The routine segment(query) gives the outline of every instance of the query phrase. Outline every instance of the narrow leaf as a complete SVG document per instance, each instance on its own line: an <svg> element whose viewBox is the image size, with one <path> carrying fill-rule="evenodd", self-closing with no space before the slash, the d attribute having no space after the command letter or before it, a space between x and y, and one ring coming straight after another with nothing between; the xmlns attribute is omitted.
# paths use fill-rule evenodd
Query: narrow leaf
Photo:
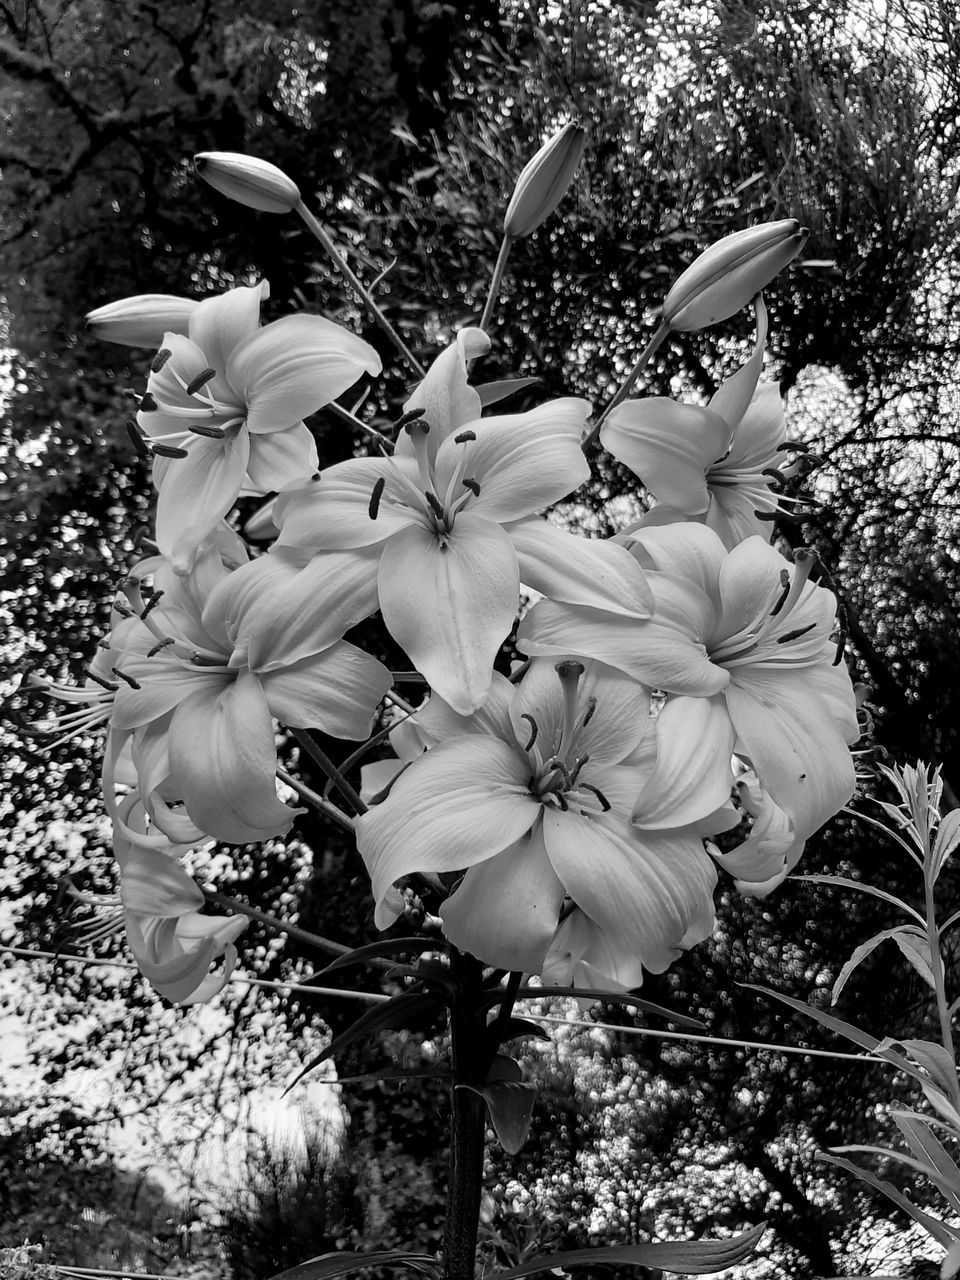
<svg viewBox="0 0 960 1280"><path fill-rule="evenodd" d="M284 1095L309 1072L359 1039L386 1030L410 1027L420 1020L431 1017L443 1006L443 1001L436 995L418 992L399 994L387 1003L376 1005L332 1041L329 1046L305 1065L284 1090Z"/></svg>
<svg viewBox="0 0 960 1280"><path fill-rule="evenodd" d="M318 982L334 972L348 967L365 964L372 960L411 952L436 951L438 947L437 940L421 937L404 937L377 940L342 955L321 970L312 974L309 981Z"/></svg>
<svg viewBox="0 0 960 1280"><path fill-rule="evenodd" d="M919 930L915 930L910 926L906 926L894 932L893 939L905 957L932 989L936 990L936 981L932 970L930 949L927 937Z"/></svg>
<svg viewBox="0 0 960 1280"><path fill-rule="evenodd" d="M335 1252L322 1255L272 1276L270 1280L333 1280L338 1277L388 1264L407 1267L431 1276L439 1276L439 1267L435 1258L429 1255L414 1253L401 1250L390 1250L369 1253Z"/></svg>
<svg viewBox="0 0 960 1280"><path fill-rule="evenodd" d="M486 408L525 388L538 384L541 380L534 377L519 377L511 379L506 379L479 385L474 388L479 396L482 407Z"/></svg>
<svg viewBox="0 0 960 1280"><path fill-rule="evenodd" d="M932 877L934 883L946 861L954 852L960 842L960 808L947 813L940 822L932 853Z"/></svg>
<svg viewBox="0 0 960 1280"><path fill-rule="evenodd" d="M929 1122L915 1120L903 1114L894 1115L895 1122L914 1154L919 1158L928 1160L936 1170L935 1181L956 1212L960 1212L960 1169L944 1147L930 1129Z"/></svg>
<svg viewBox="0 0 960 1280"><path fill-rule="evenodd" d="M641 999L626 992L566 986L534 987L525 985L515 993L516 998L533 998L548 999L552 997L571 997L581 1000L619 1004L635 1008L642 1012L651 1013L669 1020L676 1024L703 1030L707 1025L700 1020L671 1010L655 1003ZM506 992L498 991L490 996L486 1002L489 1007L493 1007L505 998Z"/></svg>
<svg viewBox="0 0 960 1280"><path fill-rule="evenodd" d="M894 905L917 921L920 926L925 926L925 921L923 916L901 899L885 891L874 886L844 877L822 874L811 874L791 877L791 880L801 883L806 882L820 883L854 890L880 899Z"/></svg>
<svg viewBox="0 0 960 1280"><path fill-rule="evenodd" d="M544 1271L584 1266L613 1265L620 1266L631 1265L666 1269L685 1275L707 1275L734 1265L750 1256L766 1230L764 1222L744 1233L726 1240L704 1241L651 1242L635 1245L585 1249L543 1256L506 1271L493 1273L490 1280L515 1280Z"/></svg>
<svg viewBox="0 0 960 1280"><path fill-rule="evenodd" d="M846 1170L868 1185L879 1191L908 1214L945 1248L949 1248L955 1241L960 1240L960 1234L944 1223L921 1210L892 1184L878 1177L870 1172L843 1158L825 1153L819 1153L818 1158Z"/></svg>
<svg viewBox="0 0 960 1280"><path fill-rule="evenodd" d="M504 1080L485 1085L477 1089L464 1084L457 1087L470 1089L485 1099L490 1119L499 1143L508 1154L515 1155L522 1149L528 1135L538 1088L536 1084Z"/></svg>
<svg viewBox="0 0 960 1280"><path fill-rule="evenodd" d="M342 1084L358 1082L385 1082L409 1080L449 1080L453 1077L450 1072L437 1069L411 1068L386 1068L353 1075L337 1075L337 1083Z"/></svg>
<svg viewBox="0 0 960 1280"><path fill-rule="evenodd" d="M544 1029L534 1022L522 1018L510 1017L500 1032L499 1043L503 1044L511 1040L527 1036L541 1040L548 1041L552 1038Z"/></svg>

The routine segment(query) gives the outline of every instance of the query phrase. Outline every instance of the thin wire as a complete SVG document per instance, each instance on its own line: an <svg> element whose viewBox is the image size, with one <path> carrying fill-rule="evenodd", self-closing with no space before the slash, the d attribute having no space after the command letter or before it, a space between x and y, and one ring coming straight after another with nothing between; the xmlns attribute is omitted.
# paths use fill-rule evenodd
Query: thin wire
<svg viewBox="0 0 960 1280"><path fill-rule="evenodd" d="M392 998L386 994L324 987L298 983L258 979L242 974L234 974L228 980L228 984L241 983L271 989L287 991L296 991L358 1000L373 1004L387 1002ZM90 966L119 968L129 971L138 971L136 964L116 960L74 956L0 945L0 953L7 953L26 958L41 958Z"/></svg>
<svg viewBox="0 0 960 1280"><path fill-rule="evenodd" d="M889 1059L871 1055L829 1051L702 1035L684 1032L673 1032L641 1027L630 1027L578 1019L542 1015L524 1012L522 1016L526 1019L554 1024L578 1026L593 1029L609 1030L629 1035L650 1036L655 1038L703 1042L709 1044L761 1049L770 1051L865 1062L889 1063Z"/></svg>

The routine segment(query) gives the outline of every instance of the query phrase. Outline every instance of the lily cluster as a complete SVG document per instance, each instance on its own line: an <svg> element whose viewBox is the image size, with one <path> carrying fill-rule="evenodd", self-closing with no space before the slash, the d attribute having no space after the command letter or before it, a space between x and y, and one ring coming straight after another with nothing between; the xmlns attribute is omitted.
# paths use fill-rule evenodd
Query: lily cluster
<svg viewBox="0 0 960 1280"><path fill-rule="evenodd" d="M806 840L851 797L857 721L833 592L814 578L815 558L800 549L789 560L770 543L775 520L791 514L786 482L807 469L799 445L791 452L777 386L761 379L768 320L758 291L797 253L805 233L791 220L726 237L681 276L666 298L661 335L718 322L753 302L758 322L754 352L704 406L625 396L591 429L591 404L574 396L517 412L498 411L516 383L473 385L470 371L492 345L483 327L465 327L440 351L403 404L392 444L322 469L306 418L382 368L369 343L323 317L298 315L259 325L266 285L238 288L202 302L147 294L103 307L89 317L95 335L157 350L130 434L153 468L157 553L138 562L119 586L111 627L80 690L34 682L73 707L56 722L66 736L107 724L103 786L121 875L117 911L142 970L158 990L178 1002L208 998L230 975L240 922L200 913L203 897L180 865L184 852L210 841L260 842L286 832L296 816L278 785L276 725L361 743L404 702L390 693L395 675L344 635L376 613L430 695L395 734L402 758L366 766L354 827L384 929L403 907L397 884L432 894L447 938L489 965L576 986L633 988L711 932L719 867L746 893L768 893L798 861ZM542 513L589 481L589 446L599 442L635 473L657 505L611 540L582 538L549 522ZM504 241L531 232L562 197L584 139L570 127L526 174ZM204 161L220 190L272 213L300 207L297 189L270 165L214 155ZM271 500L257 526L276 533L267 551L242 537L235 504L251 494ZM521 591L538 599L514 632L523 660L509 679L497 666L520 615Z"/></svg>

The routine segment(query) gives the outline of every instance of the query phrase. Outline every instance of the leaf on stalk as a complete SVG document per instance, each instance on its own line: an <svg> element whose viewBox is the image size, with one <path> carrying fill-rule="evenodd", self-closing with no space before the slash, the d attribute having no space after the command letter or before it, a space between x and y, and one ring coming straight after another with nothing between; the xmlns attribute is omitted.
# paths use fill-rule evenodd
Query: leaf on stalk
<svg viewBox="0 0 960 1280"><path fill-rule="evenodd" d="M960 1212L960 1169L939 1140L932 1132L928 1121L901 1113L892 1116L915 1156L930 1163L936 1172L929 1174L956 1212Z"/></svg>
<svg viewBox="0 0 960 1280"><path fill-rule="evenodd" d="M808 874L789 878L793 881L801 883L808 882L818 883L851 889L880 899L898 907L906 914L910 915L921 924L924 924L923 917L914 909L901 899L877 887L844 877L825 874Z"/></svg>
<svg viewBox="0 0 960 1280"><path fill-rule="evenodd" d="M341 1084L361 1082L385 1082L411 1080L432 1080L443 1081L453 1078L450 1072L439 1069L428 1069L421 1068L387 1068L351 1075L344 1076L338 1074L337 1083Z"/></svg>
<svg viewBox="0 0 960 1280"><path fill-rule="evenodd" d="M514 1280L543 1271L587 1266L610 1265L620 1266L629 1265L666 1269L685 1275L707 1275L734 1265L746 1259L754 1250L766 1228L763 1222L741 1235L723 1240L711 1240L651 1242L635 1245L585 1249L543 1256L506 1271L494 1273L490 1280Z"/></svg>
<svg viewBox="0 0 960 1280"><path fill-rule="evenodd" d="M350 951L339 957L321 970L312 974L309 981L318 982L334 972L348 967L365 964L372 960L411 952L436 951L438 947L437 940L421 937L404 937L401 938L380 939Z"/></svg>
<svg viewBox="0 0 960 1280"><path fill-rule="evenodd" d="M956 1065L950 1053L939 1043L918 1039L900 1039L885 1038L878 1044L878 1052L883 1052L890 1047L901 1046L919 1066L923 1068L936 1085L948 1096L956 1090L957 1076Z"/></svg>
<svg viewBox="0 0 960 1280"><path fill-rule="evenodd" d="M512 1017L507 1020L499 1034L498 1043L503 1044L511 1040L527 1036L550 1042L551 1035L536 1023L523 1018Z"/></svg>
<svg viewBox="0 0 960 1280"><path fill-rule="evenodd" d="M655 1014L677 1024L697 1029L706 1029L706 1024L701 1020L676 1012L650 1001L644 1000L622 991L565 986L534 987L525 985L515 992L515 998L532 998L571 997L582 1000L620 1004L636 1008L640 1011ZM492 994L486 1002L489 1008L501 1002L507 993L501 991Z"/></svg>
<svg viewBox="0 0 960 1280"><path fill-rule="evenodd" d="M522 1148L528 1135L538 1088L536 1084L517 1081L500 1080L478 1087L467 1085L457 1085L480 1095L485 1100L491 1123L502 1148L509 1154L516 1155Z"/></svg>
<svg viewBox="0 0 960 1280"><path fill-rule="evenodd" d="M359 1039L387 1030L411 1028L431 1019L444 1005L443 999L433 994L418 992L406 992L394 997L388 1002L376 1005L332 1041L329 1046L305 1065L284 1090L284 1095L307 1074L319 1065Z"/></svg>
<svg viewBox="0 0 960 1280"><path fill-rule="evenodd" d="M930 964L926 934L914 926L905 925L883 930L857 947L842 968L833 987L831 995L831 1005L835 1005L848 980L859 965L885 940L893 940L907 959L921 974L931 987L935 989L935 982Z"/></svg>
<svg viewBox="0 0 960 1280"><path fill-rule="evenodd" d="M892 1184L844 1158L826 1153L819 1153L817 1158L846 1170L868 1185L879 1191L903 1210L919 1224L945 1248L950 1248L952 1244L960 1239L960 1233L951 1228L946 1224L923 1211L905 1196Z"/></svg>
<svg viewBox="0 0 960 1280"><path fill-rule="evenodd" d="M953 853L960 842L960 809L955 809L946 814L940 822L932 853L932 882L935 882L946 861Z"/></svg>
<svg viewBox="0 0 960 1280"><path fill-rule="evenodd" d="M431 1276L439 1276L439 1265L433 1256L400 1250L389 1250L363 1254L352 1252L334 1252L322 1255L272 1276L269 1280L329 1280L355 1272L389 1264L406 1267Z"/></svg>
<svg viewBox="0 0 960 1280"><path fill-rule="evenodd" d="M518 377L518 378L499 380L475 386L474 389L479 396L482 408L486 408L525 388L539 384L541 380L535 377Z"/></svg>

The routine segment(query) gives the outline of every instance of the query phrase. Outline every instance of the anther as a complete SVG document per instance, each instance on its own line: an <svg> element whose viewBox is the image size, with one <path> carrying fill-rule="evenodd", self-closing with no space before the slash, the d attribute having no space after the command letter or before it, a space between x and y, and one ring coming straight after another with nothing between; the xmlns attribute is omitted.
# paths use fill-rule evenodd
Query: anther
<svg viewBox="0 0 960 1280"><path fill-rule="evenodd" d="M773 512L765 512L757 510L753 513L758 520L768 522L780 520L790 524L799 525L814 519L817 512L789 513L779 509Z"/></svg>
<svg viewBox="0 0 960 1280"><path fill-rule="evenodd" d="M375 484L371 496L368 509L368 513L371 520L376 520L378 514L380 501L385 487L386 482L384 477L379 477Z"/></svg>
<svg viewBox="0 0 960 1280"><path fill-rule="evenodd" d="M786 441L776 446L776 452L788 451L792 451L800 453L809 453L809 445L799 441Z"/></svg>
<svg viewBox="0 0 960 1280"><path fill-rule="evenodd" d="M776 643L783 644L790 642L806 634L815 628L816 624L815 622L789 632L777 638Z"/></svg>
<svg viewBox="0 0 960 1280"><path fill-rule="evenodd" d="M577 780L581 771L590 759L589 754L586 754L577 760L574 768L570 776L570 787L572 788L577 784Z"/></svg>
<svg viewBox="0 0 960 1280"><path fill-rule="evenodd" d="M85 667L84 670L86 675L98 685L109 692L115 692L120 688L118 684L106 680L97 674L89 667Z"/></svg>
<svg viewBox="0 0 960 1280"><path fill-rule="evenodd" d="M153 412L157 410L158 406L157 401L151 393L147 390L139 400L139 410L142 412Z"/></svg>
<svg viewBox="0 0 960 1280"><path fill-rule="evenodd" d="M588 700L586 710L581 723L582 727L586 727L590 722L594 715L597 705L597 697L591 696Z"/></svg>
<svg viewBox="0 0 960 1280"><path fill-rule="evenodd" d="M167 348L163 348L157 352L151 365L151 371L154 373L159 373L173 354L171 350Z"/></svg>
<svg viewBox="0 0 960 1280"><path fill-rule="evenodd" d="M838 666L843 659L847 635L846 628L841 628L836 641L836 653L831 665Z"/></svg>
<svg viewBox="0 0 960 1280"><path fill-rule="evenodd" d="M174 459L181 459L189 456L188 451L186 449L160 444L155 444L151 446L151 452L156 456Z"/></svg>
<svg viewBox="0 0 960 1280"><path fill-rule="evenodd" d="M479 497L481 492L480 486L477 480L473 478L464 478L461 482L465 488L469 489L475 496Z"/></svg>
<svg viewBox="0 0 960 1280"><path fill-rule="evenodd" d="M397 431L404 430L409 430L410 425L421 419L426 412L426 408L419 408L406 412L397 419L394 425ZM423 424L428 431L429 429L428 424Z"/></svg>
<svg viewBox="0 0 960 1280"><path fill-rule="evenodd" d="M454 438L454 442L461 444L477 440L476 433L470 429L457 434Z"/></svg>
<svg viewBox="0 0 960 1280"><path fill-rule="evenodd" d="M143 434L138 427L131 419L124 424L128 434L139 456L143 458L151 457L151 451L144 439Z"/></svg>
<svg viewBox="0 0 960 1280"><path fill-rule="evenodd" d="M602 810L606 812L610 811L612 807L610 803L600 789L593 784L585 783L580 784L581 789L589 791L597 798L601 805Z"/></svg>
<svg viewBox="0 0 960 1280"><path fill-rule="evenodd" d="M201 424L192 424L188 429L191 433L211 439L222 439L226 437L226 432L223 428Z"/></svg>
<svg viewBox="0 0 960 1280"><path fill-rule="evenodd" d="M760 473L768 478L775 484L781 487L785 484L785 477L777 468L764 468Z"/></svg>
<svg viewBox="0 0 960 1280"><path fill-rule="evenodd" d="M173 637L167 637L154 646L147 652L146 657L151 658L159 653L166 648L177 643Z"/></svg>
<svg viewBox="0 0 960 1280"><path fill-rule="evenodd" d="M438 519L445 519L446 514L442 505L436 496L431 491L427 490L425 496L427 502Z"/></svg>
<svg viewBox="0 0 960 1280"><path fill-rule="evenodd" d="M210 368L206 368L193 378L187 385L186 390L186 394L190 396L194 395L206 385L212 378L216 376L216 370Z"/></svg>
<svg viewBox="0 0 960 1280"><path fill-rule="evenodd" d="M112 667L112 673L130 686L133 690L140 690L141 686L136 680L125 673L117 667Z"/></svg>
<svg viewBox="0 0 960 1280"><path fill-rule="evenodd" d="M164 594L163 590L155 589L150 592L143 609L140 614L141 620L145 619L158 603Z"/></svg>
<svg viewBox="0 0 960 1280"><path fill-rule="evenodd" d="M522 749L528 753L533 747L537 739L539 731L538 726L533 716L527 713L521 713L520 718L529 722L531 729L531 734L529 739Z"/></svg>
<svg viewBox="0 0 960 1280"><path fill-rule="evenodd" d="M113 609L123 617L128 618L137 616L134 610L126 600L118 597L113 603Z"/></svg>
<svg viewBox="0 0 960 1280"><path fill-rule="evenodd" d="M783 607L788 597L791 587L791 582L789 572L786 568L780 570L781 593L769 615L772 617L777 615Z"/></svg>

